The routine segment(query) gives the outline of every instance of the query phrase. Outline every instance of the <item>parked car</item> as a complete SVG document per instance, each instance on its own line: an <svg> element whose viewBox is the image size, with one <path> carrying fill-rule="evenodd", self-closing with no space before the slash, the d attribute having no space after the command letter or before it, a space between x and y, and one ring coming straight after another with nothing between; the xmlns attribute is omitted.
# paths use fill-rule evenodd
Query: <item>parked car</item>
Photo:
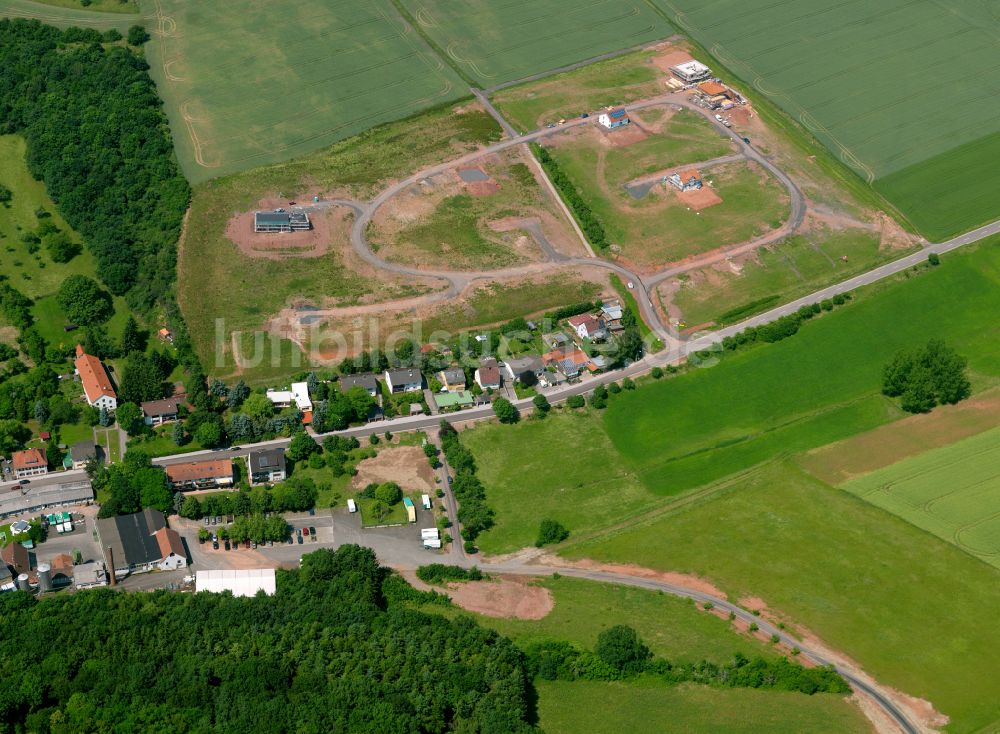
<svg viewBox="0 0 1000 734"><path fill-rule="evenodd" d="M230 542L227 538L224 543L224 546L226 551L230 551L231 549L231 544Z"/></svg>
<svg viewBox="0 0 1000 734"><path fill-rule="evenodd" d="M269 547L273 547L274 543L272 540L268 540L267 542L267 546Z"/></svg>
<svg viewBox="0 0 1000 734"><path fill-rule="evenodd" d="M218 540L216 539L217 540L213 540L213 549L218 550L220 546Z"/></svg>
<svg viewBox="0 0 1000 734"><path fill-rule="evenodd" d="M206 526L210 526L211 522L211 518L206 516L204 519L204 522Z"/></svg>
<svg viewBox="0 0 1000 734"><path fill-rule="evenodd" d="M317 535L316 534L316 532L315 527L311 526L307 529L309 529L309 533L313 536Z"/></svg>
<svg viewBox="0 0 1000 734"><path fill-rule="evenodd" d="M20 485L26 485L30 484L30 480L26 479L21 479L19 482Z"/></svg>
<svg viewBox="0 0 1000 734"><path fill-rule="evenodd" d="M216 518L215 519L217 524L223 524L224 521L222 516L216 516Z"/></svg>
<svg viewBox="0 0 1000 734"><path fill-rule="evenodd" d="M246 549L250 549L251 547L251 541L248 539L247 538L244 542L244 546Z"/></svg>
<svg viewBox="0 0 1000 734"><path fill-rule="evenodd" d="M251 542L251 549L256 549L257 547L257 543L255 542Z"/></svg>
<svg viewBox="0 0 1000 734"><path fill-rule="evenodd" d="M302 535L307 536L309 535L309 529L308 527L304 527L300 530L302 530Z"/></svg>
<svg viewBox="0 0 1000 734"><path fill-rule="evenodd" d="M303 538L301 534L297 536L298 545L299 544L303 544Z"/></svg>
<svg viewBox="0 0 1000 734"><path fill-rule="evenodd" d="M286 544L294 544L294 540L293 540L291 535L288 535L286 539Z"/></svg>
<svg viewBox="0 0 1000 734"><path fill-rule="evenodd" d="M313 508L309 508L308 513L311 516L315 516L316 512L315 511L315 507L311 507Z"/></svg>
<svg viewBox="0 0 1000 734"><path fill-rule="evenodd" d="M581 114L581 118L584 119L589 118L589 113L584 112L584 113Z"/></svg>

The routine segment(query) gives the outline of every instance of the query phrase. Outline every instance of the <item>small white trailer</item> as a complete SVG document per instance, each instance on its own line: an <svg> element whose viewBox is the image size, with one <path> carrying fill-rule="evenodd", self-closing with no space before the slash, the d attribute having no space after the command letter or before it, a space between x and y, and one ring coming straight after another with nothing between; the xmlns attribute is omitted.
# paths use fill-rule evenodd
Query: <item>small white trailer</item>
<svg viewBox="0 0 1000 734"><path fill-rule="evenodd" d="M421 535L422 539L439 539L439 530L436 528L426 528L421 530Z"/></svg>
<svg viewBox="0 0 1000 734"><path fill-rule="evenodd" d="M357 507L356 503L354 499L348 499L347 504L350 513L357 513Z"/></svg>
<svg viewBox="0 0 1000 734"><path fill-rule="evenodd" d="M423 540L423 547L426 549L439 549L442 547L442 543L440 539L428 538Z"/></svg>
<svg viewBox="0 0 1000 734"><path fill-rule="evenodd" d="M423 508L426 510L431 510L431 500L429 494L422 494L421 500Z"/></svg>

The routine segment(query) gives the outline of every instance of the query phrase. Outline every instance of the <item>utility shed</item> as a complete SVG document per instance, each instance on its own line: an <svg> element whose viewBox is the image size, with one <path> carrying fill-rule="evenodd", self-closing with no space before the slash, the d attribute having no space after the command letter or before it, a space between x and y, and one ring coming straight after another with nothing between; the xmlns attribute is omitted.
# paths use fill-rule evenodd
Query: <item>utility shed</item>
<svg viewBox="0 0 1000 734"><path fill-rule="evenodd" d="M218 593L229 591L235 596L252 597L262 590L268 596L276 594L275 568L261 568L259 569L244 569L208 570L196 572L196 591L201 592L205 591Z"/></svg>

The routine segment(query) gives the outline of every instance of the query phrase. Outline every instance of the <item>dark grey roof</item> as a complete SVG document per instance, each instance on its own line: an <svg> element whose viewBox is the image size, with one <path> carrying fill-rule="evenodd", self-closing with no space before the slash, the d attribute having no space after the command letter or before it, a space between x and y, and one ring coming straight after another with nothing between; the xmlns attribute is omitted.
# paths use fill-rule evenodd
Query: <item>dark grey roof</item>
<svg viewBox="0 0 1000 734"><path fill-rule="evenodd" d="M103 551L109 546L113 549L115 567L143 565L161 560L163 556L153 533L167 526L163 512L147 507L143 512L96 520Z"/></svg>
<svg viewBox="0 0 1000 734"><path fill-rule="evenodd" d="M183 400L177 397L172 397L164 399L144 402L140 405L144 416L152 416L173 415L178 412L178 406Z"/></svg>
<svg viewBox="0 0 1000 734"><path fill-rule="evenodd" d="M389 370L386 372L387 378L394 384L409 384L422 382L422 376L419 370L415 369L399 369L395 370Z"/></svg>
<svg viewBox="0 0 1000 734"><path fill-rule="evenodd" d="M541 372L544 368L542 360L536 356L526 356L528 357L510 358L506 359L505 363L513 374L517 375L528 371Z"/></svg>
<svg viewBox="0 0 1000 734"><path fill-rule="evenodd" d="M255 222L259 224L288 225L290 220L288 212L278 213L280 212L255 212Z"/></svg>
<svg viewBox="0 0 1000 734"><path fill-rule="evenodd" d="M378 390L378 380L375 374L367 373L369 374L348 375L340 377L339 382L341 391L345 392L355 386L360 386L369 391Z"/></svg>
<svg viewBox="0 0 1000 734"><path fill-rule="evenodd" d="M249 465L251 473L264 472L270 472L276 470L284 470L286 466L284 450L280 448L267 449L252 451L249 454Z"/></svg>
<svg viewBox="0 0 1000 734"><path fill-rule="evenodd" d="M73 462L87 461L91 458L96 456L96 445L94 440L88 439L72 445L70 449L71 458Z"/></svg>
<svg viewBox="0 0 1000 734"><path fill-rule="evenodd" d="M464 370L457 368L451 368L443 370L443 375L446 381L450 384L456 384L460 382L464 384L466 382L466 378Z"/></svg>

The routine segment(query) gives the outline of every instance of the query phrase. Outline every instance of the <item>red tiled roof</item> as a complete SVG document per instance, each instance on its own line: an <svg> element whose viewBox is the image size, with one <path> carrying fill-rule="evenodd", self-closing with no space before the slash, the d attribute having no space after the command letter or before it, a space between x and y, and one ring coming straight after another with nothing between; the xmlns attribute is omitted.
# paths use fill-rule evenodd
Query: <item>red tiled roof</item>
<svg viewBox="0 0 1000 734"><path fill-rule="evenodd" d="M47 458L44 450L37 448L32 448L22 451L14 452L12 456L12 462L15 470L28 469L47 466Z"/></svg>
<svg viewBox="0 0 1000 734"><path fill-rule="evenodd" d="M165 527L154 533L154 537L160 550L161 556L165 558L172 553L182 557L186 557L186 553L180 535L175 531L169 528Z"/></svg>
<svg viewBox="0 0 1000 734"><path fill-rule="evenodd" d="M213 479L225 477L231 477L233 473L232 462L227 459L212 459L207 460L168 465L164 468L171 483L177 483Z"/></svg>
<svg viewBox="0 0 1000 734"><path fill-rule="evenodd" d="M81 345L77 345L76 351L77 357L75 361L75 366L80 376L85 393L89 402L93 403L104 395L117 399L116 393L112 386L106 370L102 362L96 357L86 354Z"/></svg>

